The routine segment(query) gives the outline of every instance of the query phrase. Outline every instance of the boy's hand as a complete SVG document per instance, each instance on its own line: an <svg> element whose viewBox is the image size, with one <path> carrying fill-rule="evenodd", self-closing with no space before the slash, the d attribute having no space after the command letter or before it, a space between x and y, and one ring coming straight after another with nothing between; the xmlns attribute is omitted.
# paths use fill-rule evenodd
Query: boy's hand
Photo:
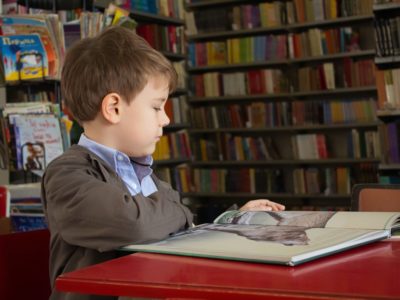
<svg viewBox="0 0 400 300"><path fill-rule="evenodd" d="M256 200L252 200L248 202L239 209L241 211L281 211L285 209L285 206L267 199L258 199Z"/></svg>

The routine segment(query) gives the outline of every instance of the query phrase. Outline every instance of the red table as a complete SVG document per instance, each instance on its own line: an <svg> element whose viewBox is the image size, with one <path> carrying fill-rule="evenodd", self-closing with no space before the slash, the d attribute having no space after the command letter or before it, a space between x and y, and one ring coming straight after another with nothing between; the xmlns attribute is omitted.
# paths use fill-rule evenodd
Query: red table
<svg viewBox="0 0 400 300"><path fill-rule="evenodd" d="M380 242L364 246L307 263L295 267L208 259L145 253L137 253L62 275L55 281L58 290L103 295L117 295L160 298L223 299L245 300L254 299L360 299L400 299L400 240Z"/></svg>

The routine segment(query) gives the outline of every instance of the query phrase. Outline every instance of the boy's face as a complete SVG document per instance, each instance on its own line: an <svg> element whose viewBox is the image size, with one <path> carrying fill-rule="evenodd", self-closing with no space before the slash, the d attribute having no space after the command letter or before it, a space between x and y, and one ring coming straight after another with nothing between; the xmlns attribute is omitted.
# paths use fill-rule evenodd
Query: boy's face
<svg viewBox="0 0 400 300"><path fill-rule="evenodd" d="M163 127L169 124L170 120L166 114L164 109L169 93L169 89L167 81L161 77L152 77L148 82L144 88L134 99L129 105L123 101L123 108L121 116L121 120L117 134L119 143L118 149L131 157L139 157L152 154L155 150L156 145L163 133Z"/></svg>

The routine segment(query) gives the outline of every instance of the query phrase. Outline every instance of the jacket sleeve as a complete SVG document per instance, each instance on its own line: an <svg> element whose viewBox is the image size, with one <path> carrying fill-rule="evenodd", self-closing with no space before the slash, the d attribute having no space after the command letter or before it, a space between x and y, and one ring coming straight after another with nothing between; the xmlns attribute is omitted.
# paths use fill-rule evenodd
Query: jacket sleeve
<svg viewBox="0 0 400 300"><path fill-rule="evenodd" d="M55 230L69 244L101 251L108 251L132 243L140 243L163 239L175 232L183 229L192 223L192 216L188 208L182 205L177 197L177 193L169 185L159 190L161 197L145 197L141 195L132 197L122 182L114 172L104 171L104 167L99 163L100 172L94 168L83 167L77 163L58 163L54 161L47 169L42 180L42 195L44 202L50 230Z"/></svg>

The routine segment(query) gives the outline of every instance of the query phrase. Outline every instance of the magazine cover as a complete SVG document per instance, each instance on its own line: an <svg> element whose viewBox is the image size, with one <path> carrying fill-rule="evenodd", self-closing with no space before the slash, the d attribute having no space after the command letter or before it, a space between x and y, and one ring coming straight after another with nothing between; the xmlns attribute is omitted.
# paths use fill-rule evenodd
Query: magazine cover
<svg viewBox="0 0 400 300"><path fill-rule="evenodd" d="M24 115L10 115L9 118L10 122L14 127L17 161L17 168L27 170L44 170L47 164L55 158L63 153L64 150L59 120L55 116L50 114L36 115Z"/></svg>
<svg viewBox="0 0 400 300"><path fill-rule="evenodd" d="M2 35L35 34L39 34L44 48L46 52L48 64L48 76L51 78L58 78L60 70L60 53L56 41L56 37L52 34L46 21L46 16L37 16L25 15L23 16L17 15L13 16L0 16L0 29Z"/></svg>
<svg viewBox="0 0 400 300"><path fill-rule="evenodd" d="M30 79L41 78L48 76L48 65L47 56L40 38L38 34L30 34L28 35L17 35L1 36L0 41L0 49L2 57L2 61L4 68L4 74L6 82Z"/></svg>

